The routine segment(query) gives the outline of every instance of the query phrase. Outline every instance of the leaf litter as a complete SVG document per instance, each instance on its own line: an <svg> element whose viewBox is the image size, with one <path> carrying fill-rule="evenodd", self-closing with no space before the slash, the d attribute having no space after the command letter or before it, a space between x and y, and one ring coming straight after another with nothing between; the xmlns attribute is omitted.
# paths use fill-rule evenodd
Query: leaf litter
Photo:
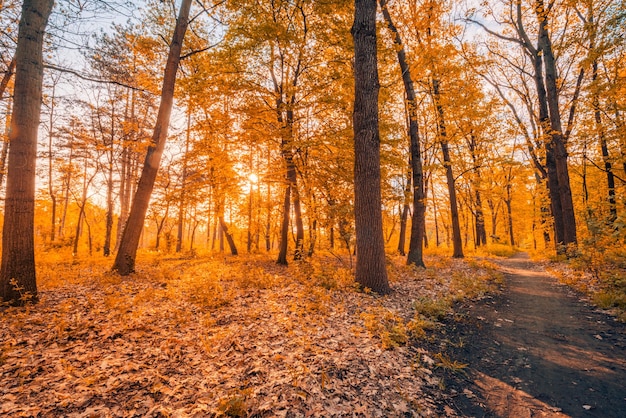
<svg viewBox="0 0 626 418"><path fill-rule="evenodd" d="M71 417L332 417L390 417L451 416L452 412L444 403L440 380L433 375L435 353L430 353L420 346L421 328L436 324L420 312L425 300L453 302L464 297L480 297L498 278L486 263L435 258L427 260L433 267L425 270L402 266L402 258L388 260L394 292L385 298L355 289L350 271L331 258L300 263L284 268L258 255L235 261L216 257L166 261L156 259L142 266L143 270L126 278L107 272L105 261L86 267L81 264L57 265L40 272L40 304L23 308L0 309L0 415L20 417L66 416Z"/></svg>

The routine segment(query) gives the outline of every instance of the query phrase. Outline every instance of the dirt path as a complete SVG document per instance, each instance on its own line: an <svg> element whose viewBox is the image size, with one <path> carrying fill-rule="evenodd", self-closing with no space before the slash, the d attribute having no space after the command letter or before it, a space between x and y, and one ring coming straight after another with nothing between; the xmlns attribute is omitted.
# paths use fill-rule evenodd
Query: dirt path
<svg viewBox="0 0 626 418"><path fill-rule="evenodd" d="M506 289L502 295L465 306L453 321L445 325L443 344L438 348L451 358L468 364L467 378L448 371L447 387L454 393L452 404L464 416L529 417L626 417L626 325L618 323L608 316L579 301L578 297L531 262L524 253L499 263L506 274Z"/></svg>

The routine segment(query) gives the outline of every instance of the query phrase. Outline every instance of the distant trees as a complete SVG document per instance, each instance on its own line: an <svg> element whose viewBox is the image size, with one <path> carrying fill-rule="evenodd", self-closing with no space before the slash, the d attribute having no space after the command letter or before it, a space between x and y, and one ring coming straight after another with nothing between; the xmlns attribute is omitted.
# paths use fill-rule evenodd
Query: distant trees
<svg viewBox="0 0 626 418"><path fill-rule="evenodd" d="M500 0L481 3L456 20L452 1L256 1L218 2L186 18L193 30L183 29L182 17L171 19L174 3L149 0L131 20L89 38L84 71L50 63L52 84L44 85L48 135L42 142L42 186L35 209L47 213L37 218L32 234L48 248L62 248L82 254L84 245L107 256L118 250L113 268L123 274L133 271L137 248L194 253L204 244L207 251L268 252L281 264L329 252L351 264L357 255L356 278L364 287L387 293L385 252L396 251L410 264L424 266L424 250L443 245L455 257L496 244L523 245L542 236L545 247L556 245L559 252L591 238L620 235L626 161L624 109L624 44L619 31L624 20L621 0L587 0L579 3L532 0ZM17 1L0 3L0 90L2 126L11 122L12 98L20 96L13 78L18 62L13 40ZM485 25L482 40L464 38L463 24ZM388 27L390 35L372 39L377 18ZM3 141L0 170L10 147ZM162 158L168 170L156 171ZM498 24L485 23L494 16ZM352 38L346 34L353 23Z"/></svg>

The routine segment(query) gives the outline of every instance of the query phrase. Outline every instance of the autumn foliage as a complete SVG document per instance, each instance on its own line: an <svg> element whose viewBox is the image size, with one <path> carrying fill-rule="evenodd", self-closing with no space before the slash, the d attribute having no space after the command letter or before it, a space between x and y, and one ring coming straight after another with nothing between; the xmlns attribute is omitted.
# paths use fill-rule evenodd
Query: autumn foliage
<svg viewBox="0 0 626 418"><path fill-rule="evenodd" d="M0 278L0 381L0 415L141 415L272 416L292 410L313 415L428 413L450 414L422 395L438 385L427 367L446 363L419 348L418 342L455 301L494 289L494 273L484 258L526 251L550 264L560 278L624 320L626 305L626 206L626 59L623 0L549 1L535 0L467 2L422 0L292 1L105 1L64 2L0 0L0 193L4 202Z"/></svg>

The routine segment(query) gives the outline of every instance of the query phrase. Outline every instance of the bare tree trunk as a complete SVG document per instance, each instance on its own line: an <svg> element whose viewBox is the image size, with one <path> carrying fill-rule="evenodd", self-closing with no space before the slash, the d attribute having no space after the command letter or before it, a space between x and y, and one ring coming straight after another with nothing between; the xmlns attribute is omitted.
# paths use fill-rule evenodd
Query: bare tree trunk
<svg viewBox="0 0 626 418"><path fill-rule="evenodd" d="M550 198L550 207L554 223L554 233L556 250L560 253L564 240L564 222L559 190L559 183L556 166L553 143L548 138L551 129L550 125L549 114L546 91L543 78L543 64L540 50L533 50L534 72L534 78L537 91L537 97L539 108L539 118L541 131L545 145L546 157L546 161L545 166L547 174L547 185Z"/></svg>
<svg viewBox="0 0 626 418"><path fill-rule="evenodd" d="M53 82L52 90L50 100L51 100L48 124L48 192L51 199L51 218L50 241L54 243L56 236L56 209L57 204L56 193L53 182L53 138L55 102L56 96L56 82Z"/></svg>
<svg viewBox="0 0 626 418"><path fill-rule="evenodd" d="M354 180L355 186L355 199L354 203L357 255L355 280L364 288L369 288L375 292L385 294L390 292L387 275L382 224L382 208L380 162L380 142L378 116L378 95L380 87L378 80L376 34L376 15L377 5L376 0L355 0L355 17L351 32L353 36L355 52L354 65L355 89L355 98L353 120L355 155Z"/></svg>
<svg viewBox="0 0 626 418"><path fill-rule="evenodd" d="M442 151L450 203L452 232L453 258L464 258L462 244L462 239L459 220L459 216L455 182L451 161L447 136L444 110L440 98L439 79L432 79L433 89L433 94L435 105L437 109L440 144Z"/></svg>
<svg viewBox="0 0 626 418"><path fill-rule="evenodd" d="M510 179L506 186L506 197L505 202L507 209L508 230L509 234L509 238L510 246L514 248L515 244L513 226L512 207L512 203L511 184Z"/></svg>
<svg viewBox="0 0 626 418"><path fill-rule="evenodd" d="M286 185L285 193L283 203L283 214L281 226L281 233L279 245L279 253L277 263L281 265L288 265L287 256L288 242L289 222L291 191L291 184Z"/></svg>
<svg viewBox="0 0 626 418"><path fill-rule="evenodd" d="M607 177L607 198L609 205L609 214L608 223L613 227L617 218L617 211L615 185L615 179L612 165L609 154L605 130L602 119L602 113L600 106L599 94L596 86L598 75L598 59L594 58L592 65L592 82L594 90L592 94L592 104L594 111L594 118L602 156L604 165L604 169ZM592 37L590 48L593 52L595 48L595 36ZM592 18L589 23L593 23Z"/></svg>
<svg viewBox="0 0 626 418"><path fill-rule="evenodd" d="M109 257L111 253L111 242L112 238L114 210L113 196L114 180L113 182L115 151L115 102L113 102L111 112L111 126L110 141L108 145L107 156L108 160L107 161L107 209L105 223L105 237L103 247L103 254L105 257Z"/></svg>
<svg viewBox="0 0 626 418"><path fill-rule="evenodd" d="M120 212L117 224L115 251L119 249L123 232L125 228L129 210L131 195L132 167L132 152L130 144L136 139L135 124L135 91L131 90L128 94L125 112L125 118L127 122L130 121L133 128L125 138L122 145L121 160L120 185L119 190Z"/></svg>
<svg viewBox="0 0 626 418"><path fill-rule="evenodd" d="M44 32L53 6L54 0L23 0L15 60L16 69L14 93L14 109L11 122L9 155L2 241L2 256L0 268L0 299L14 305L22 305L29 302L36 302L38 298L36 280L34 248L34 219L37 146L37 136L40 118L42 95L43 66L42 51Z"/></svg>
<svg viewBox="0 0 626 418"><path fill-rule="evenodd" d="M398 247L398 253L402 256L406 256L405 246L407 225L408 221L408 216L410 212L410 202L412 183L412 170L408 170L407 181L404 192L404 196L400 220L400 227ZM409 159L409 166L411 162Z"/></svg>
<svg viewBox="0 0 626 418"><path fill-rule="evenodd" d="M471 185L474 190L475 208L474 216L475 218L475 224L474 229L475 233L474 242L476 247L480 247L482 245L486 245L486 231L483 208L482 205L482 197L480 191L480 180L481 176L479 160L477 153L477 142L474 134L472 131L468 140L468 145L474 166L473 171L474 177L471 181Z"/></svg>
<svg viewBox="0 0 626 418"><path fill-rule="evenodd" d="M410 158L412 176L413 198L413 209L411 234L407 264L424 267L423 254L425 215L426 210L422 160L419 139L419 129L417 117L417 103L413 80L400 34L394 24L387 6L387 0L380 0L380 4L384 18L390 31L393 35L393 41L396 46L397 56L402 76L406 96L409 120Z"/></svg>
<svg viewBox="0 0 626 418"><path fill-rule="evenodd" d="M185 143L185 149L183 159L183 166L181 180L181 189L178 213L176 251L178 253L182 251L183 243L183 237L184 223L186 204L186 189L188 165L188 157L190 141L191 123L191 109L188 109L187 122L187 129Z"/></svg>
<svg viewBox="0 0 626 418"><path fill-rule="evenodd" d="M301 205L297 180L297 174L293 152L291 148L293 140L293 128L294 118L293 109L287 109L285 118L283 118L282 111L284 104L280 99L277 104L278 116L279 123L284 123L282 129L281 154L285 163L286 175L286 182L288 186L285 191L285 197L283 207L283 218L281 226L281 239L277 264L287 265L288 234L290 215L290 208L291 198L293 200L296 229L296 240L294 254L294 260L299 260L303 258L304 238L304 231L301 210ZM296 98L292 96L290 102L289 106L293 106ZM287 195L292 196L287 200Z"/></svg>
<svg viewBox="0 0 626 418"><path fill-rule="evenodd" d="M189 13L192 0L183 0L181 5L172 40L165 70L160 104L156 124L150 145L147 151L142 172L133 201L127 224L123 234L119 249L112 269L122 275L128 275L134 271L136 254L142 229L154 184L167 137L168 128L173 102L175 81L180 59L183 41L189 21Z"/></svg>
<svg viewBox="0 0 626 418"><path fill-rule="evenodd" d="M563 218L563 245L576 245L577 241L576 230L576 223L570 184L566 148L561 123L557 82L557 71L551 42L548 32L548 19L543 0L538 0L535 7L539 23L539 47L545 68L545 82L549 112L550 128L558 182L558 192Z"/></svg>
<svg viewBox="0 0 626 418"><path fill-rule="evenodd" d="M220 216L219 219L220 226L229 246L231 253L234 256L238 255L238 251L235 244L234 240L232 236L233 235L228 232L228 227L225 222L223 216Z"/></svg>
<svg viewBox="0 0 626 418"><path fill-rule="evenodd" d="M437 204L435 198L434 189L433 191L433 213L435 225L435 238L436 242L435 243L436 247L439 247L441 242L440 239L440 235L438 215L438 211Z"/></svg>

